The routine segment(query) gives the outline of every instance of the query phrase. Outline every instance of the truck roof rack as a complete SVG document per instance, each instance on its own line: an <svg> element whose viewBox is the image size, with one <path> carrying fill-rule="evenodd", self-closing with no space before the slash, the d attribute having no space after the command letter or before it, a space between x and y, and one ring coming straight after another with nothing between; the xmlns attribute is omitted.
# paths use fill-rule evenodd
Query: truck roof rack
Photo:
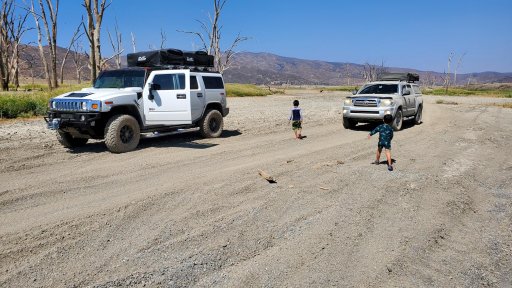
<svg viewBox="0 0 512 288"><path fill-rule="evenodd" d="M419 75L415 73L384 73L376 80L381 81L405 81L410 83L412 82L419 81Z"/></svg>
<svg viewBox="0 0 512 288"><path fill-rule="evenodd" d="M145 67L166 68L170 69L175 68L195 68L199 69L201 68L205 69L214 67L214 57L203 51L184 51L177 49L159 49L161 50L146 51L134 53L127 53L127 59L128 67Z"/></svg>

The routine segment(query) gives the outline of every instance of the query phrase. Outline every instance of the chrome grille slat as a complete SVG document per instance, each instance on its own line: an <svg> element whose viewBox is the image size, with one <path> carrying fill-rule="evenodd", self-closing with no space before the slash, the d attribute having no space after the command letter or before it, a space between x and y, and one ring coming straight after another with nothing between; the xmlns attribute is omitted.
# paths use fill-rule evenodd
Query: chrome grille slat
<svg viewBox="0 0 512 288"><path fill-rule="evenodd" d="M377 100L373 99L355 99L353 103L354 106L363 107L378 107L378 103Z"/></svg>
<svg viewBox="0 0 512 288"><path fill-rule="evenodd" d="M81 108L81 103L85 101L81 100L83 101L71 100L58 100L60 101L55 101L55 106L54 110L61 111L82 111Z"/></svg>

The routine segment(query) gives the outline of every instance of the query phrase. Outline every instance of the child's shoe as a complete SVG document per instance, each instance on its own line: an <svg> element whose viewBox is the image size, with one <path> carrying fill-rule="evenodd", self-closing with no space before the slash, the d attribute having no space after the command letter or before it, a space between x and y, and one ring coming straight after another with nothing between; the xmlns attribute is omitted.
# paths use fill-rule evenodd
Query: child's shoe
<svg viewBox="0 0 512 288"><path fill-rule="evenodd" d="M380 163L380 162L376 160L374 161L370 164L379 165Z"/></svg>
<svg viewBox="0 0 512 288"><path fill-rule="evenodd" d="M393 166L389 165L388 166L388 171L393 171Z"/></svg>

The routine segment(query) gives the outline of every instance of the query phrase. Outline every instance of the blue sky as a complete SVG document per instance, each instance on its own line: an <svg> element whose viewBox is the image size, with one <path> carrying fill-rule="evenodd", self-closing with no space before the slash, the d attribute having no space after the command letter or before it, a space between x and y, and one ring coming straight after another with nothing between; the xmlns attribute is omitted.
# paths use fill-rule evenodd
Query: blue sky
<svg viewBox="0 0 512 288"><path fill-rule="evenodd" d="M396 0L382 1L302 0L228 0L220 20L223 26L223 42L226 47L238 33L251 38L239 46L238 51L267 52L289 57L336 62L368 63L379 64L383 61L386 66L410 68L442 72L446 69L449 52L454 52L456 58L466 53L458 73L465 73L489 71L512 72L512 0L452 0L408 1ZM105 15L102 44L104 57L113 54L107 38L107 29L113 31L116 18L120 27L126 52L132 52L130 33L135 34L138 51L148 50L150 45L159 47L161 29L167 34L166 47L193 50L199 43L194 36L175 31L180 30L200 31L199 25L196 20L207 21L209 12L213 10L213 0L148 0L144 1L128 0L113 0ZM58 46L66 46L84 11L81 0L64 0L60 2ZM26 41L34 40L33 35L27 34Z"/></svg>

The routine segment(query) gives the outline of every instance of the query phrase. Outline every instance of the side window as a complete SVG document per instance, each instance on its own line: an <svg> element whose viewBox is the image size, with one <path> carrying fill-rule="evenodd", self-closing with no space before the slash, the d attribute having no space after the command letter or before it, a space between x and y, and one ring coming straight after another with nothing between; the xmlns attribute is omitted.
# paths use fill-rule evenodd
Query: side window
<svg viewBox="0 0 512 288"><path fill-rule="evenodd" d="M205 89L224 89L224 85L223 81L221 77L209 76L204 76L202 77L205 85Z"/></svg>
<svg viewBox="0 0 512 288"><path fill-rule="evenodd" d="M412 86L414 90L415 94L421 94L421 90L420 90L419 86L415 85L413 86Z"/></svg>
<svg viewBox="0 0 512 288"><path fill-rule="evenodd" d="M190 76L190 89L193 90L197 90L199 89L197 80L196 76Z"/></svg>
<svg viewBox="0 0 512 288"><path fill-rule="evenodd" d="M406 88L405 84L404 86L403 84L401 91L402 89L402 96L404 92L405 92Z"/></svg>
<svg viewBox="0 0 512 288"><path fill-rule="evenodd" d="M153 79L153 84L155 84L156 88L156 90L181 90L185 89L185 75L183 74L160 74L155 76Z"/></svg>

